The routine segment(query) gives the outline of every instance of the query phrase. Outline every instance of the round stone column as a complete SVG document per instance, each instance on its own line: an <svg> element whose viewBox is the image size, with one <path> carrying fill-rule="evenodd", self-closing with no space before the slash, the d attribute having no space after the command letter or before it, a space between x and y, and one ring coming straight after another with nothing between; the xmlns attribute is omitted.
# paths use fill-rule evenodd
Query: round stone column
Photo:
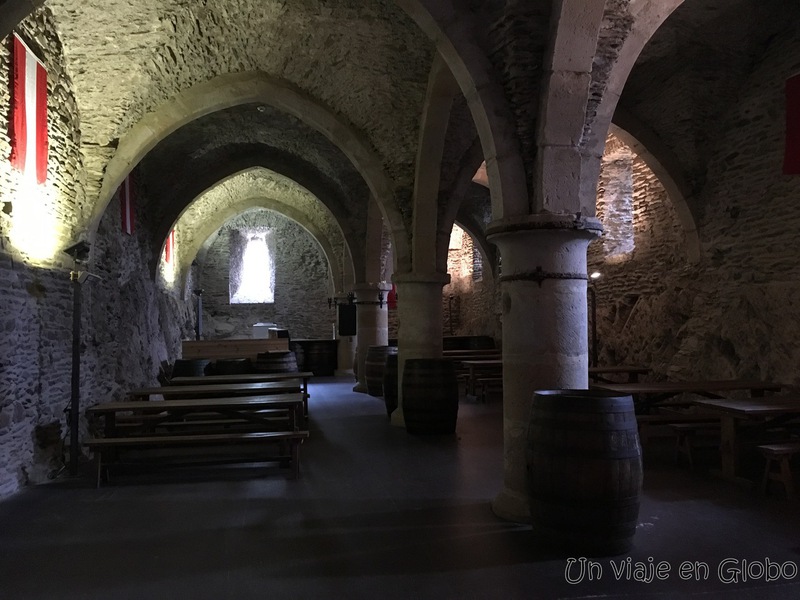
<svg viewBox="0 0 800 600"><path fill-rule="evenodd" d="M391 416L392 425L405 427L405 423L402 405L402 376L406 359L412 358L441 358L443 339L442 288L451 280L449 274L443 273L420 274L416 273L394 274L393 280L397 287L399 328L398 333L398 406Z"/></svg>
<svg viewBox="0 0 800 600"><path fill-rule="evenodd" d="M391 285L385 282L377 283L361 283L353 286L357 305L357 338L356 359L358 367L357 382L352 391L367 393L365 367L366 356L370 345L388 345L388 309L386 301L387 292L391 289ZM379 306L379 293L383 295L383 303Z"/></svg>
<svg viewBox="0 0 800 600"><path fill-rule="evenodd" d="M487 239L499 247L502 262L500 274L502 317L504 452L504 488L492 503L493 512L501 518L518 522L530 522L530 507L527 488L526 445L529 414L534 391L538 389L586 389L588 385L587 284L586 261L588 243L603 231L597 218L576 218L564 215L528 215L491 223L487 229Z"/></svg>

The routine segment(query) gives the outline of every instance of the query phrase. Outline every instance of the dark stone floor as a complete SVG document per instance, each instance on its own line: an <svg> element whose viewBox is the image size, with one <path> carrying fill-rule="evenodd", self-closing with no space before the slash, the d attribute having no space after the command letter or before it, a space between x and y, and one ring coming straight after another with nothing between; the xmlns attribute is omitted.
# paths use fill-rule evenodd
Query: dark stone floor
<svg viewBox="0 0 800 600"><path fill-rule="evenodd" d="M603 571L581 581L579 563L567 570L568 557L538 546L528 527L500 521L492 514L489 503L502 486L502 405L461 403L457 436L417 437L390 425L381 399L351 392L352 381L329 379L311 385L311 437L302 448L302 478L291 482L273 467L201 468L122 476L112 485L95 490L91 476L33 487L0 504L0 600L37 599L142 599L343 598L347 599L586 598L800 598L800 507L779 498L763 499L749 489L678 469L657 453L647 457L643 498L634 550L622 557L595 559ZM666 580L647 583L615 577L614 566L630 557L632 561L666 563L670 569ZM766 562L779 564L779 579L728 583L744 560L759 563L749 569L754 576ZM687 560L708 565L708 578L681 580L678 568Z"/></svg>

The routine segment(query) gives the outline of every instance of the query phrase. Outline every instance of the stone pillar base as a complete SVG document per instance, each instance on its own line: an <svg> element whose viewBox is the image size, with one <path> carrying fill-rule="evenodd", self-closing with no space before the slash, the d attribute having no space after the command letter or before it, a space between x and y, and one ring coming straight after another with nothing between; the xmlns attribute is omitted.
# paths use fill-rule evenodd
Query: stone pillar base
<svg viewBox="0 0 800 600"><path fill-rule="evenodd" d="M391 425L405 427L403 408L402 383L405 361L411 358L439 358L442 354L442 287L451 280L447 273L407 273L397 274L392 277L397 286L400 327L398 333L398 406L391 415Z"/></svg>

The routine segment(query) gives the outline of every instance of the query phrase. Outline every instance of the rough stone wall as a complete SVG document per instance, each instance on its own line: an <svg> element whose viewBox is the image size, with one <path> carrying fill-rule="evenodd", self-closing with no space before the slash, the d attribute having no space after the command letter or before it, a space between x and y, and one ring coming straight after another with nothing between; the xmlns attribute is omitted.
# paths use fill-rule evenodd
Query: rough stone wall
<svg viewBox="0 0 800 600"><path fill-rule="evenodd" d="M658 377L759 377L797 384L799 379L800 347L797 341L800 330L800 262L796 233L800 218L800 178L781 175L784 134L784 81L795 72L800 61L800 35L793 30L775 38L768 51L717 120L707 126L723 133L706 146L709 167L704 177L707 182L697 197L701 254L699 264L688 264L678 223L661 186L646 174L639 161L634 161L634 223L636 247L629 260L612 265L602 260L597 241L590 246L590 269L602 270L603 276L597 284L601 363L637 363L651 366Z"/></svg>
<svg viewBox="0 0 800 600"><path fill-rule="evenodd" d="M245 213L225 224L210 247L202 266L201 283L204 290L204 338L252 338L252 325L259 322L275 322L279 327L288 329L292 338L330 338L334 317L327 304L327 299L332 293L327 262L318 245L305 230L294 222L272 211L257 209ZM230 262L229 231L249 227L271 228L276 242L275 271L275 304L248 304L230 305L229 300L229 266Z"/></svg>
<svg viewBox="0 0 800 600"><path fill-rule="evenodd" d="M70 397L72 298L67 256L57 251L73 239L73 228L85 206L80 182L79 121L71 83L65 72L60 42L53 27L49 11L40 9L16 28L43 60L48 71L48 128L50 145L47 183L38 197L18 195L21 190L19 174L10 169L9 156L8 120L10 111L10 83L11 35L0 42L0 209L0 317L0 498L11 495L29 481L42 481L61 461L60 437L66 434L64 409ZM41 208L40 217L28 239L17 238L16 229L27 210ZM33 261L30 257L40 244L49 244L47 251Z"/></svg>
<svg viewBox="0 0 800 600"><path fill-rule="evenodd" d="M592 283L596 291L600 364L646 364L663 373L671 360L673 328L683 317L677 306L664 305L662 295L669 286L668 280L681 277L680 271L689 269L685 259L684 237L673 206L664 188L649 168L617 139L611 136L606 146L612 150L604 156L598 190L598 215L611 239L607 240L606 235L590 244L588 255L588 272L599 271L602 277ZM627 230L632 233L632 250L626 253L618 253L613 233ZM630 212L606 210L609 197L629 206ZM670 316L657 314L665 309Z"/></svg>

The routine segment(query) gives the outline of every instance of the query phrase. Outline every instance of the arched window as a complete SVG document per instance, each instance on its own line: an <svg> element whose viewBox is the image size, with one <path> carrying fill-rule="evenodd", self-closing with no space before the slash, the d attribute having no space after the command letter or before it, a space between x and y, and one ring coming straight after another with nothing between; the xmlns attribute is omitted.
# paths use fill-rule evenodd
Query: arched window
<svg viewBox="0 0 800 600"><path fill-rule="evenodd" d="M270 229L255 228L244 230L232 230L230 241L230 269L229 290L230 304L236 304L273 303L275 286L274 265L274 241Z"/></svg>

